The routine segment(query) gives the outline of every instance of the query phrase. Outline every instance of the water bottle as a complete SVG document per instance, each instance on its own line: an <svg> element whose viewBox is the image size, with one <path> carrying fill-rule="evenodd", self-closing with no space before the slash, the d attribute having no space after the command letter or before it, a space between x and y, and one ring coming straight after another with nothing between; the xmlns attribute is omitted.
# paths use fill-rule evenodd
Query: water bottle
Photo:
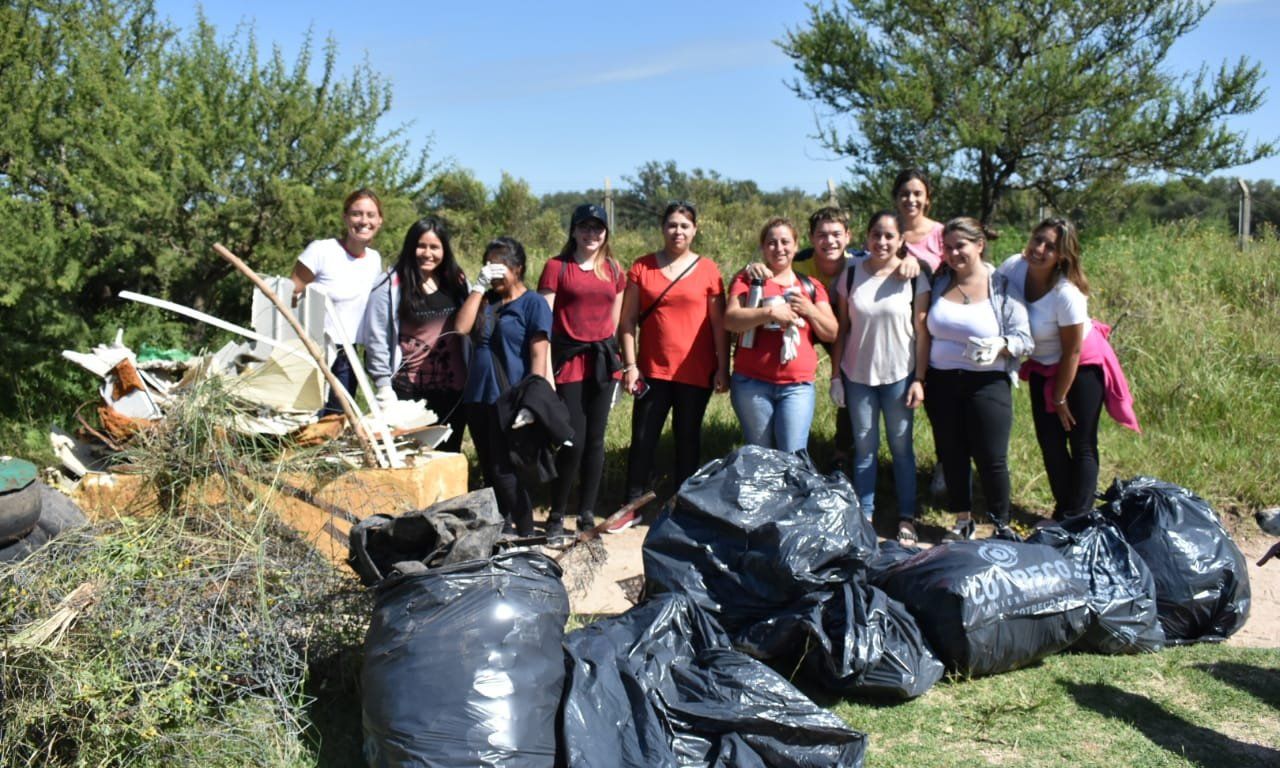
<svg viewBox="0 0 1280 768"><path fill-rule="evenodd" d="M753 278L750 283L750 289L748 294L747 303L747 308L756 308L760 307L762 302L764 281L759 278ZM743 348L752 348L754 343L756 327L752 327L741 334L739 341L739 346Z"/></svg>

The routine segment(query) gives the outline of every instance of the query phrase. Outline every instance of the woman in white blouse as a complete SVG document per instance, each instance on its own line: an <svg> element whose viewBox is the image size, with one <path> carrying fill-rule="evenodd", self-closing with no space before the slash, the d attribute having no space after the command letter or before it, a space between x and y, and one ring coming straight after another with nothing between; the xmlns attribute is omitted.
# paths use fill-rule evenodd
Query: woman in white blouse
<svg viewBox="0 0 1280 768"><path fill-rule="evenodd" d="M1023 253L1006 260L997 271L1007 277L1012 291L1021 295L1027 308L1035 349L1023 373L1029 373L1029 389L1035 430L1055 502L1053 516L1056 521L1091 510L1098 478L1097 432L1105 395L1105 379L1102 364L1081 364L1081 351L1093 327L1088 312L1089 285L1082 269L1078 237L1072 224L1064 218L1049 218L1037 225Z"/></svg>

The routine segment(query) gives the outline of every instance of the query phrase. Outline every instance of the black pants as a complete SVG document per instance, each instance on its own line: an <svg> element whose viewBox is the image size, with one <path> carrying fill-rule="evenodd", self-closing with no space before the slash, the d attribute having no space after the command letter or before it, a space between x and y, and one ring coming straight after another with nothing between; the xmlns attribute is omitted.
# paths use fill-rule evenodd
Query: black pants
<svg viewBox="0 0 1280 768"><path fill-rule="evenodd" d="M627 498L633 499L652 489L651 479L658 442L668 414L672 411L675 451L675 485L676 489L698 469L701 463L701 433L704 414L712 392L711 388L655 379L645 379L650 388L645 396L635 401L632 419L632 441L628 455Z"/></svg>
<svg viewBox="0 0 1280 768"><path fill-rule="evenodd" d="M605 387L592 378L584 381L557 384L557 393L566 406L574 435L572 446L560 448L556 456L557 478L554 484L552 504L549 521L562 520L566 514L575 480L579 482L579 518L584 520L593 517L601 484L605 454L604 447L605 434L614 391L618 385L612 381Z"/></svg>
<svg viewBox="0 0 1280 768"><path fill-rule="evenodd" d="M393 380L393 388L398 398L409 400L425 400L427 407L435 413L441 424L447 424L453 429L450 437L438 446L437 450L449 452L460 452L466 421L466 408L462 403L462 392L445 390L415 390L403 386L400 382Z"/></svg>
<svg viewBox="0 0 1280 768"><path fill-rule="evenodd" d="M949 510L954 513L971 511L970 482L970 460L976 464L991 518L997 525L1007 525L1010 515L1010 486L1007 458L1012 418L1012 402L1009 376L1003 371L942 370L929 368L926 380L925 405L946 482Z"/></svg>
<svg viewBox="0 0 1280 768"><path fill-rule="evenodd" d="M1036 435L1055 502L1054 519L1061 520L1065 517L1087 512L1092 508L1095 497L1099 470L1098 461L1097 434L1104 399L1105 383L1102 367L1095 365L1079 366L1074 382L1067 394L1067 403L1077 423L1069 433L1062 426L1057 414L1047 412L1045 406L1045 377L1034 373L1029 378L1032 412Z"/></svg>
<svg viewBox="0 0 1280 768"><path fill-rule="evenodd" d="M507 522L515 527L518 535L527 536L534 534L531 496L528 490L520 480L506 450L506 439L499 425L496 405L477 403L466 404L468 424L486 485L494 490L499 510Z"/></svg>
<svg viewBox="0 0 1280 768"><path fill-rule="evenodd" d="M847 457L851 454L853 441L852 426L847 408L839 406L836 410L835 451L838 455L843 455ZM838 468L849 475L850 467L842 466Z"/></svg>

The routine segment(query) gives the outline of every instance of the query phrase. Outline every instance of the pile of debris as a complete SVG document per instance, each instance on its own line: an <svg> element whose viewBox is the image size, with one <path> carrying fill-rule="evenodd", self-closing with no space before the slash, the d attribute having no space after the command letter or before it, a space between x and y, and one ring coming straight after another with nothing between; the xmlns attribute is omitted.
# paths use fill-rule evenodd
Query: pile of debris
<svg viewBox="0 0 1280 768"><path fill-rule="evenodd" d="M80 411L78 437L57 429L50 439L66 471L77 478L109 466L113 457L125 451L136 434L154 424L201 379L220 378L229 397L230 427L242 433L287 438L293 445L308 446L333 441L332 457L351 466L373 463L382 468L403 467L447 438L450 431L422 401L399 400L389 409L381 408L348 339L338 345L347 349L369 412L364 414L356 397L343 398L356 423L353 430L343 415L320 416L329 385L325 377L337 346L315 355L325 346L324 317L329 301L321 288L310 284L297 308L286 319L262 291L254 291L253 328L246 328L178 304L126 291L120 296L181 314L241 336L244 340L230 342L212 354L194 357L180 351L150 351L141 357L123 343L123 332L119 330L113 342L85 351L65 350L63 356L101 379L100 400L92 412L96 426ZM265 279L273 294L290 283L286 277Z"/></svg>

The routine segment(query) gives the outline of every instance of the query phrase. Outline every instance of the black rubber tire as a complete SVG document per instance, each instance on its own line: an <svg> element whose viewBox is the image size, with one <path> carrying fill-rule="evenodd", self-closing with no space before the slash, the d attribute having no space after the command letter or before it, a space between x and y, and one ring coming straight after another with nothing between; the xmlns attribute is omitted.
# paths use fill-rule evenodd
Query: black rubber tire
<svg viewBox="0 0 1280 768"><path fill-rule="evenodd" d="M40 518L42 506L41 482L33 482L22 489L0 494L0 545L18 540L30 532Z"/></svg>
<svg viewBox="0 0 1280 768"><path fill-rule="evenodd" d="M37 525L52 537L66 529L86 525L88 521L81 509L67 496L59 491L41 483L35 484L40 486L41 508Z"/></svg>

